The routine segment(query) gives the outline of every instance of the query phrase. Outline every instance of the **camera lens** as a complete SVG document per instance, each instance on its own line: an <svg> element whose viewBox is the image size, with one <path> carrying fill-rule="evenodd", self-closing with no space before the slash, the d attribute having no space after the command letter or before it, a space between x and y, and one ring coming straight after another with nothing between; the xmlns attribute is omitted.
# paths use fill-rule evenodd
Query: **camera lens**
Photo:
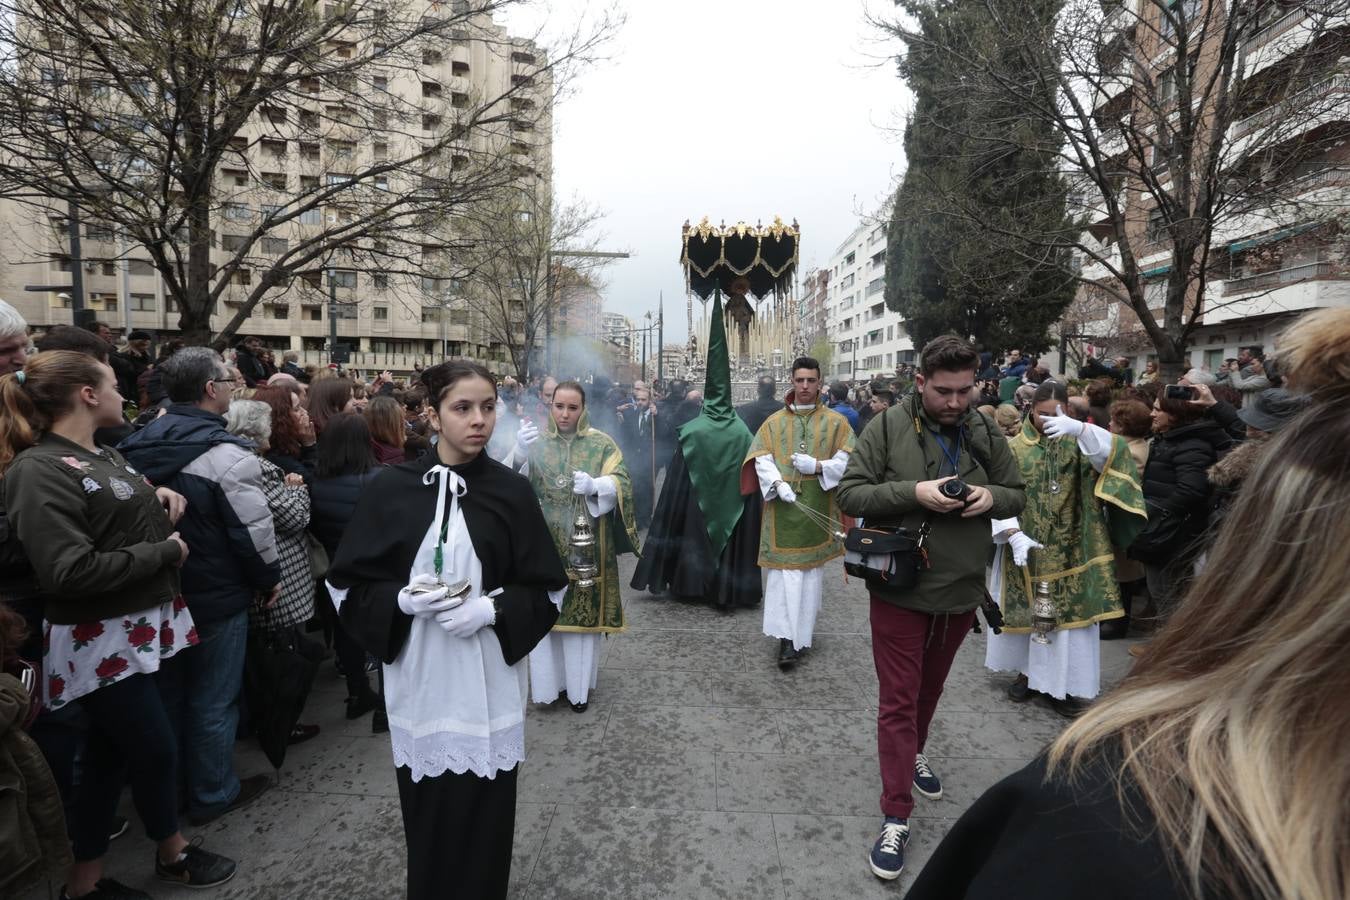
<svg viewBox="0 0 1350 900"><path fill-rule="evenodd" d="M964 481L959 478L954 478L950 480L942 483L939 487L940 492L948 498L963 501L967 500L970 492L970 487Z"/></svg>

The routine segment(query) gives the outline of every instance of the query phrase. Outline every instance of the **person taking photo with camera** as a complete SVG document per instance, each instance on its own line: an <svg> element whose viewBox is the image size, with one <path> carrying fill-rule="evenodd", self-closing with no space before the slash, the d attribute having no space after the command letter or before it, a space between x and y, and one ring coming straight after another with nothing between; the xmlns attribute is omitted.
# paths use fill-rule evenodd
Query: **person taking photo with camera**
<svg viewBox="0 0 1350 900"><path fill-rule="evenodd" d="M870 855L870 868L880 879L896 879L903 869L914 791L933 800L942 798L942 785L923 753L928 730L949 669L984 596L985 565L992 541L991 520L1016 517L1026 504L1021 471L997 425L971 408L980 356L972 344L951 334L933 339L923 349L913 395L874 418L860 436L836 495L844 513L865 518L870 528L903 527L912 533L927 530L918 580L904 589L872 590L870 613L874 661L879 679L878 746L883 786L881 803L885 823Z"/></svg>

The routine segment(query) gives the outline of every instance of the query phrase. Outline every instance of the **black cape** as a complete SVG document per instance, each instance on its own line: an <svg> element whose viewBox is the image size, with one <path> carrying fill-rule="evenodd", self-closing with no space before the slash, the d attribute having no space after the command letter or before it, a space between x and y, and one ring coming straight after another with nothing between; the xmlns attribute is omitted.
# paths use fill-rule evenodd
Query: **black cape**
<svg viewBox="0 0 1350 900"><path fill-rule="evenodd" d="M471 543L482 568L482 587L485 593L502 587L498 602L500 612L493 626L508 665L522 660L555 624L559 614L547 592L565 588L569 580L529 481L481 452L472 462L450 468L466 482L467 490L460 502ZM413 561L436 513L437 481L425 486L421 478L439 462L433 453L384 470L361 495L329 571L328 582L350 592L339 610L342 624L359 644L388 664L396 660L410 632L412 618L400 610L396 597L409 580Z"/></svg>
<svg viewBox="0 0 1350 900"><path fill-rule="evenodd" d="M762 586L758 564L762 503L757 493L746 497L744 510L719 558L714 558L704 517L695 496L682 451L678 444L669 465L631 586L655 594L669 593L680 599L706 602L725 611L737 607L756 607L761 600Z"/></svg>

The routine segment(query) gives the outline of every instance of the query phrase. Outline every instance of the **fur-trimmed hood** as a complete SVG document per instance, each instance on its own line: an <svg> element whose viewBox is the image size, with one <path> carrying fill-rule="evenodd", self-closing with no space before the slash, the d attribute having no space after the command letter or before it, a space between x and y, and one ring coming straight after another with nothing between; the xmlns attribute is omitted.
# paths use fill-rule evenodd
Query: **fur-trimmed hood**
<svg viewBox="0 0 1350 900"><path fill-rule="evenodd" d="M1233 450L1208 469L1208 476L1212 486L1221 489L1234 489L1243 483L1259 462L1268 444L1268 439L1249 439L1236 446Z"/></svg>

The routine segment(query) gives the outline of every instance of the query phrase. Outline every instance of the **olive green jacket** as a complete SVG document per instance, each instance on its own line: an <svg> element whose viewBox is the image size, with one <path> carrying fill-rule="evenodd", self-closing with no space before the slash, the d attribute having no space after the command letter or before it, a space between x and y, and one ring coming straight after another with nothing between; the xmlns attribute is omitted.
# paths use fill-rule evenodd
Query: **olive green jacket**
<svg viewBox="0 0 1350 900"><path fill-rule="evenodd" d="M930 568L922 573L916 587L900 595L876 595L901 608L927 613L965 613L979 605L985 589L985 570L992 544L991 519L1018 516L1026 502L1022 475L1006 439L993 421L973 410L961 421L961 443L958 458L960 476L969 484L987 487L993 495L993 508L982 515L963 519L959 511L942 515L928 511L916 501L916 483L937 478L945 455L930 429L938 426L927 416L917 395L873 418L859 438L836 494L839 505L847 515L863 518L868 526L903 526L915 532L929 516L931 531L926 544Z"/></svg>

